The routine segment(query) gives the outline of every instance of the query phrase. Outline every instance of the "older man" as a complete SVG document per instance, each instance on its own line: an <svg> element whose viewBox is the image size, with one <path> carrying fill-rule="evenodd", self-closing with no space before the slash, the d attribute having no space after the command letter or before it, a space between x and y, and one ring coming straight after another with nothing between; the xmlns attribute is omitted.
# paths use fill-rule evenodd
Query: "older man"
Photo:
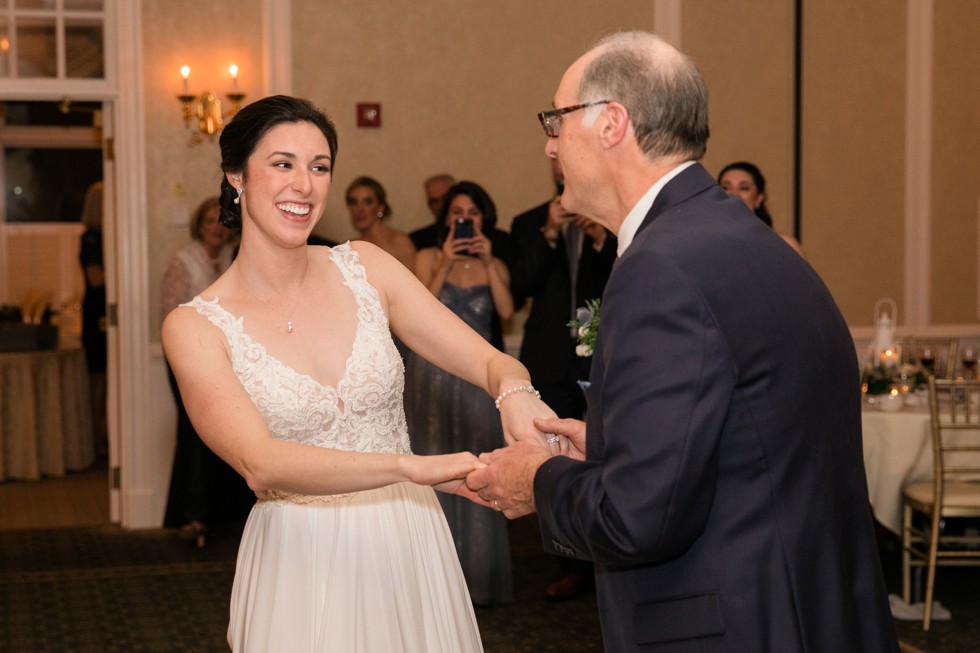
<svg viewBox="0 0 980 653"><path fill-rule="evenodd" d="M857 366L850 334L832 298L812 268L736 199L726 195L699 163L708 137L706 88L691 61L654 35L635 31L610 36L571 65L560 82L551 110L539 116L549 138L545 153L560 160L565 179L564 208L594 219L618 235L618 259L606 285L589 389L587 427L576 420L538 420L537 427L569 437L576 450L572 456L551 456L538 445L522 442L483 456L489 466L470 475L467 483L510 518L537 510L546 546L560 554L593 560L606 651L898 651L874 538L862 460Z"/></svg>
<svg viewBox="0 0 980 653"><path fill-rule="evenodd" d="M457 181L449 174L442 173L431 176L424 181L424 188L427 204L434 218L434 222L413 231L409 234L417 250L437 246L439 230L438 223L440 213L442 209L445 197L450 189Z"/></svg>

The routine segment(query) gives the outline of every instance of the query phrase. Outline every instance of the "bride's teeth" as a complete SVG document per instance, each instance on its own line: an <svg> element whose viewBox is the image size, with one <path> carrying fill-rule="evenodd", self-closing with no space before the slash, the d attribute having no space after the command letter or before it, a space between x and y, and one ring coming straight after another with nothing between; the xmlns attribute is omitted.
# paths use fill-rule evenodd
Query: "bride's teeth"
<svg viewBox="0 0 980 653"><path fill-rule="evenodd" d="M280 210L299 215L307 215L311 208L307 205L299 205L291 203L284 203L277 205Z"/></svg>

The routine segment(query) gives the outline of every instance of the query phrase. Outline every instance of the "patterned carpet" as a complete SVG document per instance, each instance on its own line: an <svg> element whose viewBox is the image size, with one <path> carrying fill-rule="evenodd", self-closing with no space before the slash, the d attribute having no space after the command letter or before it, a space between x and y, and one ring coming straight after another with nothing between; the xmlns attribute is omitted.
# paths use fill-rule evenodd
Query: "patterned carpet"
<svg viewBox="0 0 980 653"><path fill-rule="evenodd" d="M237 529L215 535L202 550L177 540L172 530L127 532L111 526L0 532L0 653L191 652L227 651L224 634L238 535ZM594 599L591 595L560 604L543 599L543 589L557 571L555 560L541 553L533 516L512 523L516 603L476 611L487 653L569 653L602 651ZM941 570L937 591L939 600L954 613L952 621L936 622L927 635L916 621L896 623L908 653L964 653L980 650L980 569ZM897 574L888 573L890 589L896 591ZM886 550L886 569L893 568Z"/></svg>

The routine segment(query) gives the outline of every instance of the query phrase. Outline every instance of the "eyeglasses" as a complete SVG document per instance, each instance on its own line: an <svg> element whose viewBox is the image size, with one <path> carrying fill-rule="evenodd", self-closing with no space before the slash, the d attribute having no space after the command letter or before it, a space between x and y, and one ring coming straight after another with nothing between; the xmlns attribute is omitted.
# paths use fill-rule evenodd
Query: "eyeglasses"
<svg viewBox="0 0 980 653"><path fill-rule="evenodd" d="M564 108L541 112L537 115L540 121L548 138L557 138L559 135L562 115L592 106L609 103L613 100L599 100L570 106Z"/></svg>

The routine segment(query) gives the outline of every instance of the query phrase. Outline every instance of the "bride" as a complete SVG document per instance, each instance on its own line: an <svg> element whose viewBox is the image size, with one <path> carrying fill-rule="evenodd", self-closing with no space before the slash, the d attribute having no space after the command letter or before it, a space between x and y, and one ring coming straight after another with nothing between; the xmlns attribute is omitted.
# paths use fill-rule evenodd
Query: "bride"
<svg viewBox="0 0 980 653"><path fill-rule="evenodd" d="M228 639L234 651L482 651L475 617L450 535L433 489L462 495L487 505L465 487L465 475L482 465L472 452L427 456L412 455L402 406L403 366L390 334L436 365L497 396L506 438L535 441L555 454L567 450L567 441L535 431L531 418L554 415L538 398L521 363L499 352L454 316L399 262L376 247L360 241L331 248L306 246L306 239L324 211L338 149L334 124L306 100L274 95L244 107L221 133L222 222L243 229L240 253L229 270L191 302L171 312L163 326L162 341L192 421L205 443L242 475L258 497L242 536L231 599Z"/></svg>

